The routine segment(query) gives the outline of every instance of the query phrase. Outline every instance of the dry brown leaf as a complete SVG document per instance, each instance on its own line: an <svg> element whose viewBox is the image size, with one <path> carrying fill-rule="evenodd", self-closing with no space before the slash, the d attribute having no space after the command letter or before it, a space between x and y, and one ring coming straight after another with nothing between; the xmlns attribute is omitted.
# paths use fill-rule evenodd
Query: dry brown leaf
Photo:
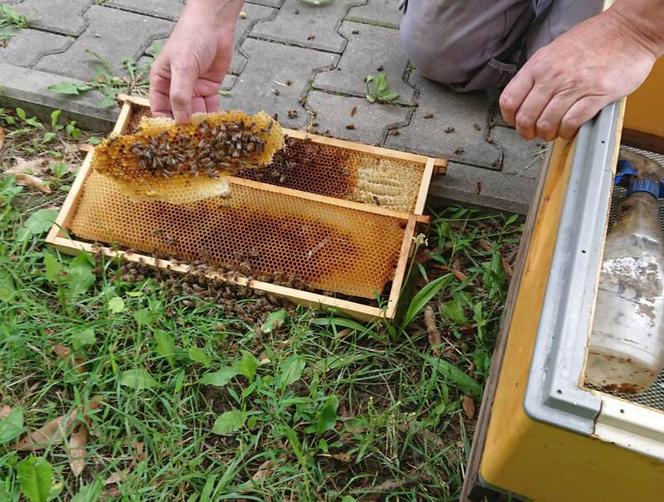
<svg viewBox="0 0 664 502"><path fill-rule="evenodd" d="M144 446L144 442L134 442L132 445L135 451L135 453L133 459L137 463L142 461L146 459L146 456Z"/></svg>
<svg viewBox="0 0 664 502"><path fill-rule="evenodd" d="M60 358L64 358L68 357L71 353L71 350L67 347L63 345L59 344L57 344L52 347L52 351Z"/></svg>
<svg viewBox="0 0 664 502"><path fill-rule="evenodd" d="M452 264L452 272L456 279L462 282L466 280L467 279L467 275L463 272L462 273L461 266L459 260L455 260Z"/></svg>
<svg viewBox="0 0 664 502"><path fill-rule="evenodd" d="M333 454L330 454L329 457L340 462L347 463L351 463L355 460L354 459L353 455L350 453L337 453Z"/></svg>
<svg viewBox="0 0 664 502"><path fill-rule="evenodd" d="M104 483L105 486L116 484L126 481L128 477L128 470L123 470L114 473L109 476Z"/></svg>
<svg viewBox="0 0 664 502"><path fill-rule="evenodd" d="M0 152L2 149L4 144L5 136L5 131L1 126L0 129Z"/></svg>
<svg viewBox="0 0 664 502"><path fill-rule="evenodd" d="M336 338L341 339L342 339L351 334L354 330L351 328L345 328L337 332L336 337Z"/></svg>
<svg viewBox="0 0 664 502"><path fill-rule="evenodd" d="M411 480L387 480L380 484L372 487L372 491L377 492L386 492L398 489L412 482Z"/></svg>
<svg viewBox="0 0 664 502"><path fill-rule="evenodd" d="M424 307L424 321L430 346L432 347L432 351L436 356L440 355L441 338L441 334L437 327L434 309L430 304Z"/></svg>
<svg viewBox="0 0 664 502"><path fill-rule="evenodd" d="M503 268L505 271L508 277L512 278L514 274L513 268L512 267L509 262L505 257L501 255L501 259Z"/></svg>
<svg viewBox="0 0 664 502"><path fill-rule="evenodd" d="M488 252L493 250L495 248L494 247L492 243L485 239L480 239L478 242L481 248Z"/></svg>
<svg viewBox="0 0 664 502"><path fill-rule="evenodd" d="M24 173L15 173L14 176L18 185L36 189L44 193L51 193L51 189L45 181L40 178L30 174Z"/></svg>
<svg viewBox="0 0 664 502"><path fill-rule="evenodd" d="M252 480L258 482L262 481L270 477L274 471L275 467L273 461L267 460L262 463L252 477Z"/></svg>
<svg viewBox="0 0 664 502"><path fill-rule="evenodd" d="M91 144L87 143L83 143L78 145L78 150L86 153L93 152L95 147Z"/></svg>
<svg viewBox="0 0 664 502"><path fill-rule="evenodd" d="M69 434L76 420L78 413L76 407L70 414L61 416L49 422L40 428L27 435L17 443L16 449L19 451L36 451L52 445L62 443Z"/></svg>
<svg viewBox="0 0 664 502"><path fill-rule="evenodd" d="M467 417L471 419L474 418L475 414L475 404L473 398L467 395L464 395L462 405L465 413Z"/></svg>
<svg viewBox="0 0 664 502"><path fill-rule="evenodd" d="M86 447L88 440L88 428L83 424L81 424L78 429L71 436L69 440L69 446L68 457L71 470L75 477L78 477L84 470L86 463Z"/></svg>
<svg viewBox="0 0 664 502"><path fill-rule="evenodd" d="M12 409L13 408L8 405L2 405L4 406L0 407L0 420L8 417L12 410Z"/></svg>
<svg viewBox="0 0 664 502"><path fill-rule="evenodd" d="M108 498L117 498L121 496L122 494L120 490L117 486L113 485L108 488L104 490L103 495L105 501Z"/></svg>
<svg viewBox="0 0 664 502"><path fill-rule="evenodd" d="M50 164L52 159L38 158L27 160L21 157L15 157L16 163L5 171L6 174L18 174L23 173L38 176L44 176L48 174Z"/></svg>

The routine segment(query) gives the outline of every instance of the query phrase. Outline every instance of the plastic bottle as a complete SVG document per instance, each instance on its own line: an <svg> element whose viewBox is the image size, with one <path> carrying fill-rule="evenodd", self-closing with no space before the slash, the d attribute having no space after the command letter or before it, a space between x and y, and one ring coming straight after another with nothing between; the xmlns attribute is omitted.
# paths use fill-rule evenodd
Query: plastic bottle
<svg viewBox="0 0 664 502"><path fill-rule="evenodd" d="M587 382L603 390L630 393L638 393L646 389L664 368L664 250L657 199L660 194L660 179L651 173L637 172L631 163L622 160L618 178L628 176L630 180L627 197L619 206L616 221L606 240L597 296L592 333L589 344L585 377Z"/></svg>

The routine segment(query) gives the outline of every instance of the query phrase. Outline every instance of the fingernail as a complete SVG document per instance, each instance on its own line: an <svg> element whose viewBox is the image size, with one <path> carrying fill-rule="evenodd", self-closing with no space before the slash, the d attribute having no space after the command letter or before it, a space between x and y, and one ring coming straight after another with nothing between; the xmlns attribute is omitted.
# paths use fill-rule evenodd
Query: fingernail
<svg viewBox="0 0 664 502"><path fill-rule="evenodd" d="M189 122L190 116L188 113L181 111L174 111L173 113L173 117L178 124L185 124Z"/></svg>

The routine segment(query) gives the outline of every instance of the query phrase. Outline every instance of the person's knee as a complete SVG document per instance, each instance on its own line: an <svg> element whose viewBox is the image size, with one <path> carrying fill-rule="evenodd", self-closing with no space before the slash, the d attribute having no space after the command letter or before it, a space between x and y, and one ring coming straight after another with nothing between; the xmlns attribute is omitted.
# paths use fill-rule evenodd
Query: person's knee
<svg viewBox="0 0 664 502"><path fill-rule="evenodd" d="M432 80L447 84L459 84L467 81L470 77L472 70L469 66L466 50L460 43L456 41L453 33L449 33L442 41L439 36L433 39L426 32L402 22L400 33L402 44L407 55L420 74Z"/></svg>

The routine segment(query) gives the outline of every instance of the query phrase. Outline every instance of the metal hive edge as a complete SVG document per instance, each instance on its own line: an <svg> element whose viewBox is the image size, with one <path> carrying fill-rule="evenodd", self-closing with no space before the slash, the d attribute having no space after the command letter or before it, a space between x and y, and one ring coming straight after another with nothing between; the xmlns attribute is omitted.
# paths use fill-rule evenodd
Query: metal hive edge
<svg viewBox="0 0 664 502"><path fill-rule="evenodd" d="M595 119L583 126L577 137L568 189L566 193L534 348L524 406L527 414L533 419L585 435L591 435L601 408L600 397L580 387L585 361L586 346L591 327L597 284L609 214L608 210L621 123L621 110L624 105L622 101L606 106Z"/></svg>

